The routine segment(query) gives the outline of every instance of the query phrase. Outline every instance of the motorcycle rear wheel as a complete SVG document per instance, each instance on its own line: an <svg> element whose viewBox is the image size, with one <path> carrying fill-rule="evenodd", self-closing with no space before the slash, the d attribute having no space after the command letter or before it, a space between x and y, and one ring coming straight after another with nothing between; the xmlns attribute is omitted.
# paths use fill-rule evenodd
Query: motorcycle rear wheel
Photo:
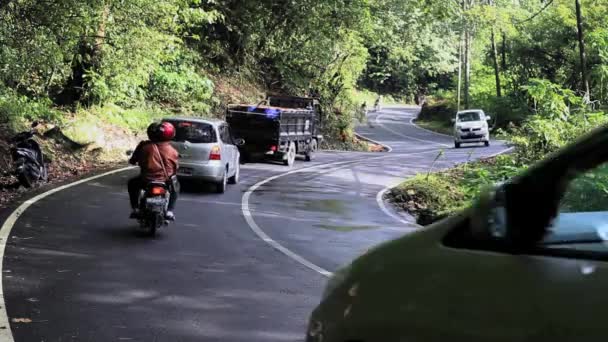
<svg viewBox="0 0 608 342"><path fill-rule="evenodd" d="M148 234L151 238L152 237L156 236L157 231L159 227L163 224L164 220L158 215L154 215L150 220L148 223L149 224L148 229Z"/></svg>

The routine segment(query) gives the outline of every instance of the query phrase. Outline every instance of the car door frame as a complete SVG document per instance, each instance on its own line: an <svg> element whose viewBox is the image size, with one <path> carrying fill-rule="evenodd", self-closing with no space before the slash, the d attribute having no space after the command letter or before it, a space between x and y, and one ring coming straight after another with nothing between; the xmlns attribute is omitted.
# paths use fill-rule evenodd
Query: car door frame
<svg viewBox="0 0 608 342"><path fill-rule="evenodd" d="M230 126L228 123L224 123L224 125L227 131L226 133L229 140L230 141L229 146L231 148L232 152L232 161L235 174L236 172L236 168L239 167L240 163L240 156L239 158L240 153L236 144L236 141L234 135Z"/></svg>
<svg viewBox="0 0 608 342"><path fill-rule="evenodd" d="M220 137L219 141L220 140L223 146L223 152L230 153L227 157L228 167L228 175L226 176L231 176L235 171L235 162L234 164L235 155L234 148L236 147L233 140L227 123L223 123L219 125L218 129Z"/></svg>

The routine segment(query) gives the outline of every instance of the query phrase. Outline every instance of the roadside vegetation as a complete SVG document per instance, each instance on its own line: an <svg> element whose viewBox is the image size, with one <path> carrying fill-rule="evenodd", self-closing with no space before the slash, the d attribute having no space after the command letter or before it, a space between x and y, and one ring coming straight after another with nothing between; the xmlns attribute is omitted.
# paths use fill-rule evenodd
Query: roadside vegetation
<svg viewBox="0 0 608 342"><path fill-rule="evenodd" d="M608 93L608 25L605 20L608 5L605 1L587 0L512 1L374 0L331 1L236 0L130 0L126 1L76 0L37 1L33 0L8 0L0 2L0 124L3 130L0 145L3 152L7 149L6 138L35 120L45 123L39 137L47 148L57 146L68 155L82 155L85 160L116 160L150 121L169 115L222 116L229 102L259 102L267 92L294 95L319 95L323 109L323 133L327 140L325 148L365 150L378 148L355 138L354 125L365 122L364 103L369 111L380 94L384 103L424 103L419 125L446 133L452 127L449 121L457 109L482 108L492 116L493 133L508 138L517 148L509 161L498 161L517 170L572 140L574 136L604 122L604 106ZM482 185L486 180L483 175L495 171L482 162L469 165L464 177ZM0 169L5 172L9 163L5 152Z"/></svg>
<svg viewBox="0 0 608 342"><path fill-rule="evenodd" d="M417 122L421 127L450 134L452 127L451 120L458 109L480 108L492 117L491 126L494 135L509 142L514 149L510 154L485 160L472 162L429 175L420 175L406 181L387 195L389 200L405 210L415 215L421 224L429 224L449 215L468 205L485 186L508 179L550 153L570 143L594 128L608 122L606 102L606 79L608 68L608 26L602 17L608 14L608 3L597 1L554 0L542 2L523 1L517 2L499 1L489 2L465 1L459 13L461 19L458 23L462 37L459 58L461 67L430 90ZM587 187L602 189L601 176L589 180Z"/></svg>

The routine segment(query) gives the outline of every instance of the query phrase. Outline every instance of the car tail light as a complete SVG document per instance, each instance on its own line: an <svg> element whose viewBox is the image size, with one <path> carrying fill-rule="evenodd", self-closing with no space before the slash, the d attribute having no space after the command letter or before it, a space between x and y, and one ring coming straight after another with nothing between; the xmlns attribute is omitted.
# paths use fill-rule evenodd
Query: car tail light
<svg viewBox="0 0 608 342"><path fill-rule="evenodd" d="M213 147L211 150L209 159L212 160L221 160L221 152L220 147L216 145L217 146L213 146Z"/></svg>
<svg viewBox="0 0 608 342"><path fill-rule="evenodd" d="M166 189L165 189L162 187L152 187L150 193L154 196L162 196L166 194Z"/></svg>

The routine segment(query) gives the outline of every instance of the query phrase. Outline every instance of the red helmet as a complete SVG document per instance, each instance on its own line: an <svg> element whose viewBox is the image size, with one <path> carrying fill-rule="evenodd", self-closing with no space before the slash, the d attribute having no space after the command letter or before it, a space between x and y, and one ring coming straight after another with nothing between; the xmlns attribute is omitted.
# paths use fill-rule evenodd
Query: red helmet
<svg viewBox="0 0 608 342"><path fill-rule="evenodd" d="M162 141L170 141L174 138L176 134L174 125L168 122L162 122L159 126L158 130L159 134L159 140Z"/></svg>

